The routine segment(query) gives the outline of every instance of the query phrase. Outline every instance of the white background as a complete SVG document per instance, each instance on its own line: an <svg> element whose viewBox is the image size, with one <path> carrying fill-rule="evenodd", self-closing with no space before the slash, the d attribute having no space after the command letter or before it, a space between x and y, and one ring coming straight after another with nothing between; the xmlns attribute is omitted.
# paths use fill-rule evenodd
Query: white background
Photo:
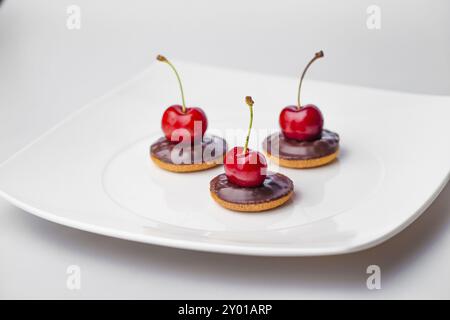
<svg viewBox="0 0 450 320"><path fill-rule="evenodd" d="M310 78L421 93L450 95L450 2L444 0L384 1L349 0L345 1L193 1L127 1L5 0L0 6L0 162L85 103L111 89L152 63L157 52L171 57L267 73L296 76L314 52L322 48L327 56L308 74ZM53 224L34 217L0 200L0 298L341 298L450 298L450 186L447 186L438 198L419 220L399 235L376 248L350 255L318 258L261 258L199 253L139 244L95 235ZM382 271L382 290L370 291L366 288L366 266L378 264ZM66 289L66 268L73 264L80 265L82 274L82 288L78 292ZM81 9L81 30L71 30L66 27L67 5L78 4ZM367 30L367 6L375 4L381 7L381 30Z"/></svg>

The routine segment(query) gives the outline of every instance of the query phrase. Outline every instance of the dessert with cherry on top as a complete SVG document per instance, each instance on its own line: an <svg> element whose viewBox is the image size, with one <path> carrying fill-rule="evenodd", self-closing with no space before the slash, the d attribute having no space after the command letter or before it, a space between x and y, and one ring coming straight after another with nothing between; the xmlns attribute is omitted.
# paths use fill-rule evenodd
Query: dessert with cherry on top
<svg viewBox="0 0 450 320"><path fill-rule="evenodd" d="M174 172L190 172L204 170L214 167L222 163L223 157L227 150L227 143L223 138L213 135L206 135L208 124L206 113L200 107L187 107L186 105L184 92L180 76L174 65L164 56L158 55L157 60L166 64L173 70L178 82L181 95L182 104L177 104L169 106L163 113L161 121L161 126L164 136L160 138L151 145L150 150L150 156L154 163L163 169Z"/></svg>
<svg viewBox="0 0 450 320"><path fill-rule="evenodd" d="M248 147L251 130L253 122L253 108L254 102L252 98L248 96L246 102L250 111L250 119L248 131L244 146L237 146L228 151L225 156L224 163L224 168L225 172L215 177L210 183L210 192L213 199L222 206L230 210L246 212L258 212L268 210L282 205L290 199L294 191L293 182L287 177L279 173L267 171L267 163L264 155L256 150L252 150Z"/></svg>
<svg viewBox="0 0 450 320"><path fill-rule="evenodd" d="M323 114L317 106L313 104L302 105L300 99L301 89L304 77L311 64L316 60L324 57L323 51L318 51L304 69L300 79L297 97L297 105L289 105L282 109L279 116L279 123L281 131L268 136L263 142L263 150L270 159L282 166L293 168L311 168L325 165L332 162L337 158L339 150L339 135L329 130L323 128L324 124Z"/></svg>

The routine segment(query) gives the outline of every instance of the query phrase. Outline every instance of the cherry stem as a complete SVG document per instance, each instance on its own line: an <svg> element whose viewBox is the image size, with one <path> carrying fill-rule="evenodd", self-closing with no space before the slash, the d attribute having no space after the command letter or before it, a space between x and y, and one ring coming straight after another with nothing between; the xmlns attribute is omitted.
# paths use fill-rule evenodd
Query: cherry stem
<svg viewBox="0 0 450 320"><path fill-rule="evenodd" d="M157 60L165 63L169 65L174 72L177 78L179 85L181 93L182 101L182 110L184 114L186 111L186 106L184 93L182 83L179 74L173 64L165 57L161 55L157 55Z"/></svg>
<svg viewBox="0 0 450 320"><path fill-rule="evenodd" d="M250 111L250 121L245 143L243 153L245 155L247 151L248 147L249 139L252 127L253 119L253 106L254 102L252 98L253 97L247 96L245 99L246 103L249 107Z"/></svg>
<svg viewBox="0 0 450 320"><path fill-rule="evenodd" d="M306 66L301 76L299 85L298 90L298 94L297 101L298 105L297 108L299 109L301 108L300 97L301 89L303 80L306 73L311 64L316 60L320 58L324 57L324 55L323 51L318 51L320 52L316 52L314 57Z"/></svg>

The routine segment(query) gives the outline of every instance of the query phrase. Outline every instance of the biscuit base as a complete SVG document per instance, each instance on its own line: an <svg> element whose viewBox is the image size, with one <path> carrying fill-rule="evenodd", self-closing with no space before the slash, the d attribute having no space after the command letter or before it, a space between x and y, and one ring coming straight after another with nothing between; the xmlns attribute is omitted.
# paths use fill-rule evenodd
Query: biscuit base
<svg viewBox="0 0 450 320"><path fill-rule="evenodd" d="M271 160L283 167L294 168L299 168L303 169L310 168L319 167L330 163L336 159L339 153L339 149L337 151L329 155L323 157L303 160L290 160L281 158L274 156L269 153L265 152L266 156Z"/></svg>
<svg viewBox="0 0 450 320"><path fill-rule="evenodd" d="M206 170L217 166L221 164L221 157L218 158L209 162L202 163L186 164L175 164L164 162L153 156L150 156L153 162L159 167L163 169L168 171L180 173L200 171Z"/></svg>
<svg viewBox="0 0 450 320"><path fill-rule="evenodd" d="M230 202L224 200L218 197L216 193L210 192L212 197L217 203L226 208L234 211L254 213L257 212L266 211L278 207L282 205L290 199L293 194L293 191L290 191L287 195L275 200L260 203L252 204L242 204Z"/></svg>

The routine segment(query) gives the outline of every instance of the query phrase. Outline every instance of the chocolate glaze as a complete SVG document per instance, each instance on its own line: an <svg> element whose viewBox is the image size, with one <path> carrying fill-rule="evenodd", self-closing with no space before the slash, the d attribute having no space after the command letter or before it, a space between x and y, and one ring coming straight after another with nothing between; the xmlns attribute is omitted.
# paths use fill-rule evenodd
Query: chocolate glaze
<svg viewBox="0 0 450 320"><path fill-rule="evenodd" d="M221 199L228 202L243 204L257 204L272 201L283 197L289 194L293 189L293 182L287 177L279 173L267 172L267 177L261 186L255 187L241 187L229 182L225 174L220 174L210 181L210 191L215 194Z"/></svg>
<svg viewBox="0 0 450 320"><path fill-rule="evenodd" d="M282 132L275 133L266 137L263 143L263 148L267 153L280 158L290 160L305 160L323 157L335 153L339 148L339 135L331 131L324 129L322 132L321 138L311 141L300 141L286 138ZM279 148L277 148L277 139L278 141Z"/></svg>
<svg viewBox="0 0 450 320"><path fill-rule="evenodd" d="M217 160L222 163L223 157L227 150L227 144L225 140L219 137L211 135L204 135L201 145L198 143L192 145L190 144L181 144L177 142L172 142L163 137L160 138L150 146L150 154L161 161L172 164L176 164L180 165L210 162L214 160Z"/></svg>

